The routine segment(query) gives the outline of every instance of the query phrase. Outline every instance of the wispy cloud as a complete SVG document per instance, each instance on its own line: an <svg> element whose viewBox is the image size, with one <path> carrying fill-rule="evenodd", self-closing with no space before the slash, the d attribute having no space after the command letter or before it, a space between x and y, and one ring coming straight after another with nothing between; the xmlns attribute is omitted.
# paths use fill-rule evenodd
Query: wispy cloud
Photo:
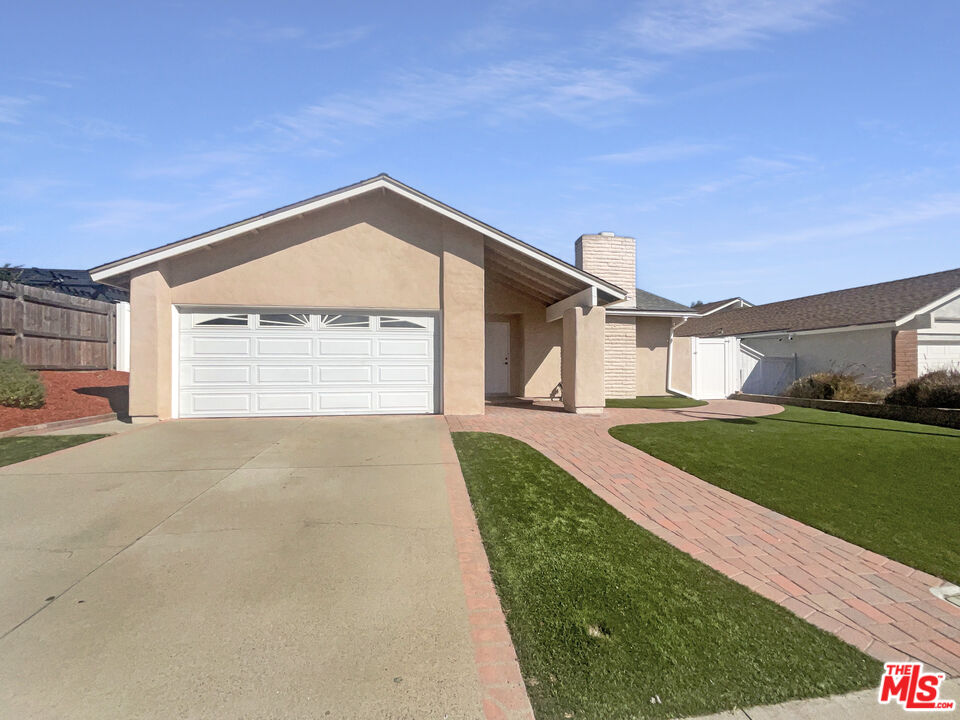
<svg viewBox="0 0 960 720"><path fill-rule="evenodd" d="M260 22L250 22L233 19L212 31L210 36L227 39L236 42L267 44L294 43L310 49L327 51L341 48L358 42L369 36L374 28L370 25L362 25L343 28L328 32L313 32L310 28L299 25L277 25Z"/></svg>
<svg viewBox="0 0 960 720"><path fill-rule="evenodd" d="M713 153L722 149L722 145L706 143L694 143L679 141L671 141L647 146L626 152L606 154L595 156L592 160L622 164L649 164L676 160Z"/></svg>
<svg viewBox="0 0 960 720"><path fill-rule="evenodd" d="M191 178L198 177L230 167L234 171L252 161L254 157L253 152L225 149L203 152L188 153L168 161L156 163L136 169L132 174L137 178Z"/></svg>
<svg viewBox="0 0 960 720"><path fill-rule="evenodd" d="M274 25L261 22L247 22L236 19L232 19L210 32L210 36L245 42L272 43L296 40L304 37L307 33L306 28L294 25Z"/></svg>
<svg viewBox="0 0 960 720"><path fill-rule="evenodd" d="M176 207L174 203L159 202L128 198L119 198L112 200L95 202L75 203L76 207L87 216L72 227L77 230L105 230L132 229L159 215L173 211Z"/></svg>
<svg viewBox="0 0 960 720"><path fill-rule="evenodd" d="M340 30L327 34L323 34L316 36L312 36L308 46L314 49L327 51L342 48L356 43L367 38L373 32L373 27L369 25L363 25Z"/></svg>
<svg viewBox="0 0 960 720"><path fill-rule="evenodd" d="M108 140L140 143L144 142L144 137L133 132L123 125L118 123L100 118L76 118L68 120L63 120L59 123L71 132L91 140Z"/></svg>
<svg viewBox="0 0 960 720"><path fill-rule="evenodd" d="M0 123L9 124L20 124L22 120L23 111L37 98L29 97L0 96Z"/></svg>
<svg viewBox="0 0 960 720"><path fill-rule="evenodd" d="M745 48L774 35L801 31L835 17L834 9L839 3L835 0L651 0L642 4L637 12L624 21L622 28L628 39L641 48L656 53L673 54L705 50L724 50Z"/></svg>
<svg viewBox="0 0 960 720"><path fill-rule="evenodd" d="M680 206L699 198L742 187L754 187L780 181L800 173L808 172L814 160L805 156L791 155L792 156L766 158L757 156L742 157L733 162L730 173L707 180L692 183L676 192L649 199L639 205L636 209L642 212L652 212L667 206Z"/></svg>
<svg viewBox="0 0 960 720"><path fill-rule="evenodd" d="M723 242L718 246L726 249L751 251L762 248L783 245L793 245L820 241L839 240L871 234L902 227L906 227L944 218L960 216L960 192L939 194L898 207L888 207L878 210L864 210L855 217L830 223L811 226L781 233L769 233L757 237Z"/></svg>
<svg viewBox="0 0 960 720"><path fill-rule="evenodd" d="M589 108L617 106L622 110L647 99L638 87L639 81L652 71L648 63L627 61L603 67L581 66L557 60L540 60L501 63L462 73L438 72L411 72L400 74L381 91L337 94L292 114L279 116L261 125L270 127L296 139L332 139L338 130L360 127L374 128L406 123L427 122L458 116L471 112L483 112L489 121L506 117L523 118L533 115L550 115L596 122L597 116L583 117Z"/></svg>

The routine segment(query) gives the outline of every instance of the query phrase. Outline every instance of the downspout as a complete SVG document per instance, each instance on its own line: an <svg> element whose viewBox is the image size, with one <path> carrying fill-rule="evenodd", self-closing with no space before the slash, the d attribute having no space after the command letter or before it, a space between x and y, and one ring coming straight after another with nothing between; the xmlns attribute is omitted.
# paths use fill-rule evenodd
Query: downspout
<svg viewBox="0 0 960 720"><path fill-rule="evenodd" d="M676 389L671 386L672 382L673 349L674 333L675 325L672 323L670 328L668 346L667 375L667 381L666 388L668 392L688 398L695 399L692 395ZM688 319L684 316L683 321Z"/></svg>

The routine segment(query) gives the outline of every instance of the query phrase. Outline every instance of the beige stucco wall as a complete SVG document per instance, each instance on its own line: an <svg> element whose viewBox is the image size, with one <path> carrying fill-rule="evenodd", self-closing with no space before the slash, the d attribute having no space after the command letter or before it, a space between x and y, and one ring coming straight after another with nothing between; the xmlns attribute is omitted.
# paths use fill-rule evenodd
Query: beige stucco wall
<svg viewBox="0 0 960 720"><path fill-rule="evenodd" d="M677 391L688 394L692 394L692 339L688 337L674 337L670 349L672 356L670 360L671 370L671 388Z"/></svg>
<svg viewBox="0 0 960 720"><path fill-rule="evenodd" d="M519 349L514 341L517 337L512 333L511 351L514 368L521 367L521 375L518 380L512 376L513 392L528 397L548 397L560 382L561 372L561 346L563 334L562 321L547 323L545 316L545 305L520 291L499 282L488 280L485 295L487 318L499 319L515 318L519 320L521 344Z"/></svg>
<svg viewBox="0 0 960 720"><path fill-rule="evenodd" d="M251 233L146 268L131 281L131 414L170 416L172 332L170 303L217 306L275 306L282 307L443 310L443 411L448 414L483 413L483 337L484 297L483 238L479 234L391 193L372 193Z"/></svg>
<svg viewBox="0 0 960 720"><path fill-rule="evenodd" d="M649 318L636 318L636 362L635 366L636 378L636 395L641 396L666 394L667 379L668 349L670 338L670 330L674 320L670 318Z"/></svg>
<svg viewBox="0 0 960 720"><path fill-rule="evenodd" d="M803 334L785 335L757 338L743 337L740 343L766 355L787 357L797 354L797 376L802 377L816 372L835 370L861 375L863 382L879 387L890 386L892 381L893 337L891 328L856 330Z"/></svg>

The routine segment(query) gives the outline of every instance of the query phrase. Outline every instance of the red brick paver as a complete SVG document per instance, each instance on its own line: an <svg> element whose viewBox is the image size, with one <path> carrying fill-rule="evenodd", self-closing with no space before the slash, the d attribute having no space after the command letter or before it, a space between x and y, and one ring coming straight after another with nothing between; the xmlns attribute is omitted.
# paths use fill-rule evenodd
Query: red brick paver
<svg viewBox="0 0 960 720"><path fill-rule="evenodd" d="M533 720L534 716L526 691L514 648L490 573L490 569L459 464L454 453L447 467L446 483L452 516L454 533L462 577L482 694L482 706L486 720Z"/></svg>
<svg viewBox="0 0 960 720"><path fill-rule="evenodd" d="M561 412L555 404L539 403L533 407L489 406L486 415L448 417L451 430L498 432L524 441L564 468L591 490L641 526L708 565L881 660L914 658L954 676L960 675L960 608L933 596L929 589L945 581L827 534L705 482L611 437L608 428L622 424L759 416L779 412L780 407L725 399L697 408L670 410L609 409L601 416L579 416Z"/></svg>

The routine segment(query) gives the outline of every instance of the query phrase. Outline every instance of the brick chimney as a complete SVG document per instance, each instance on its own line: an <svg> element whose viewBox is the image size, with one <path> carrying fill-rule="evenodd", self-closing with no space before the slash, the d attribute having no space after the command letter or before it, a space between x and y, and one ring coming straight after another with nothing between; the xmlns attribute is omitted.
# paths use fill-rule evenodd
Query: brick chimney
<svg viewBox="0 0 960 720"><path fill-rule="evenodd" d="M581 269L622 288L627 294L626 300L609 306L634 306L636 302L636 242L634 238L619 236L611 232L602 232L598 234L584 234L575 243L576 266ZM636 318L607 315L604 338L604 389L606 398L632 398L636 396L637 382L637 335Z"/></svg>
<svg viewBox="0 0 960 720"><path fill-rule="evenodd" d="M575 242L576 266L581 269L622 288L627 292L626 300L618 304L635 306L636 300L636 239L629 237L618 236L611 232L602 232L597 234L584 234Z"/></svg>

